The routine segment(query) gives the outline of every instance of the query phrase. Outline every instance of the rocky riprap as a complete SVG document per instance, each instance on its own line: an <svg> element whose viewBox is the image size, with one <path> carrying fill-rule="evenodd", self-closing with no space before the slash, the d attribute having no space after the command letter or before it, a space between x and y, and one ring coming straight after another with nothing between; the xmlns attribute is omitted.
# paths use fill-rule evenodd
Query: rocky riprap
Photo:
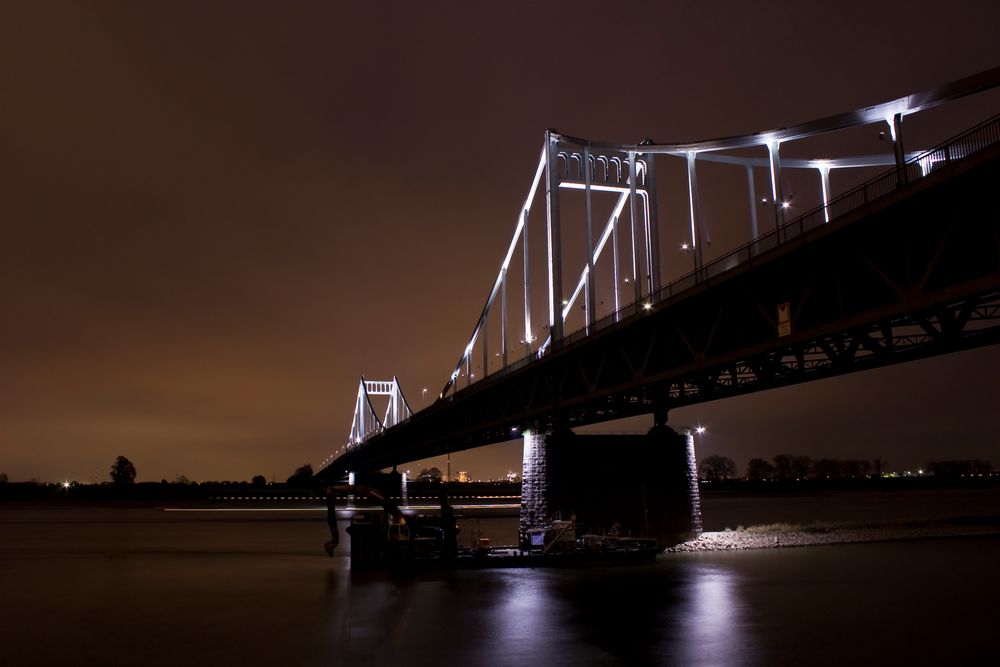
<svg viewBox="0 0 1000 667"><path fill-rule="evenodd" d="M826 526L822 525L800 526L781 524L715 532L704 532L697 538L666 549L667 553L714 551L732 551L813 546L913 539L1000 534L1000 521L995 517L983 517L969 520L957 520L953 522L935 522L900 524L884 524L864 526Z"/></svg>

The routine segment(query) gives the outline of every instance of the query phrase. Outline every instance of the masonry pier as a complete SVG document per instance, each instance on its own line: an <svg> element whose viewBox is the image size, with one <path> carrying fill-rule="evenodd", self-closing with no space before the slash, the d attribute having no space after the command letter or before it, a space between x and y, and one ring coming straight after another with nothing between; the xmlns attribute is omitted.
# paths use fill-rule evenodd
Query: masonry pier
<svg viewBox="0 0 1000 667"><path fill-rule="evenodd" d="M659 547L663 548L693 538L701 532L701 517L693 438L689 433L678 433L666 425L656 425L646 435L579 435L566 428L546 432L524 431L522 494L519 533L523 546L531 529L545 527L558 512L563 520L575 515L578 526L593 533L608 533L615 527L622 534L656 539Z"/></svg>

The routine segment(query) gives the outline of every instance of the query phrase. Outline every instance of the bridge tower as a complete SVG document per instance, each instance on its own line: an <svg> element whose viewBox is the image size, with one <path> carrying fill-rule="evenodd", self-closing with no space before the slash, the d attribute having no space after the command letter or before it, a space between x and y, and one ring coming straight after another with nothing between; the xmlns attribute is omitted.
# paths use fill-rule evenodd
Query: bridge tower
<svg viewBox="0 0 1000 667"><path fill-rule="evenodd" d="M389 381L375 381L367 380L361 375L348 447L353 447L365 441L368 437L409 419L412 415L412 410L406 400L395 376ZM389 401L384 415L380 420L371 402L371 396L387 396Z"/></svg>

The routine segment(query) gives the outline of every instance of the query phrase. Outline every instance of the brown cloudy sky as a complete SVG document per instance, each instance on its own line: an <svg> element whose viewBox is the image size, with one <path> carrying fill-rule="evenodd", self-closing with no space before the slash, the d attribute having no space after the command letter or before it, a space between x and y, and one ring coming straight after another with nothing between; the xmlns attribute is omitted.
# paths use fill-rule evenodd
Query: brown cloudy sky
<svg viewBox="0 0 1000 667"><path fill-rule="evenodd" d="M399 376L413 404L438 391L458 357L506 246L546 128L621 141L709 138L781 126L869 104L996 66L1000 4L980 2L629 2L603 3L67 2L24 1L0 8L0 229L0 469L14 479L101 479L118 453L133 459L142 478L245 479L258 473L284 478L302 462L317 463L346 438L358 375ZM1000 352L987 350L683 410L671 419L710 424L701 453L727 453L738 460L790 450L817 456L880 456L903 467L943 456L1000 458L994 422ZM457 455L455 465L485 476L518 466L516 445ZM953 123L973 122L1000 110L995 95L965 106ZM665 249L683 241L683 225L666 222ZM721 221L714 231L717 246L739 236Z"/></svg>

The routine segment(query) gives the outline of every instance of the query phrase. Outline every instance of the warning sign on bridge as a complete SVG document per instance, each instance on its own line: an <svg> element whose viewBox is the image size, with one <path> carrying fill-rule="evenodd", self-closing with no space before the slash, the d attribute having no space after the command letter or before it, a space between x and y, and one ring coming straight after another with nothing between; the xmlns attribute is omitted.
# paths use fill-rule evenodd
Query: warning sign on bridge
<svg viewBox="0 0 1000 667"><path fill-rule="evenodd" d="M787 336L791 334L790 305L788 301L777 305L778 336L781 337Z"/></svg>

